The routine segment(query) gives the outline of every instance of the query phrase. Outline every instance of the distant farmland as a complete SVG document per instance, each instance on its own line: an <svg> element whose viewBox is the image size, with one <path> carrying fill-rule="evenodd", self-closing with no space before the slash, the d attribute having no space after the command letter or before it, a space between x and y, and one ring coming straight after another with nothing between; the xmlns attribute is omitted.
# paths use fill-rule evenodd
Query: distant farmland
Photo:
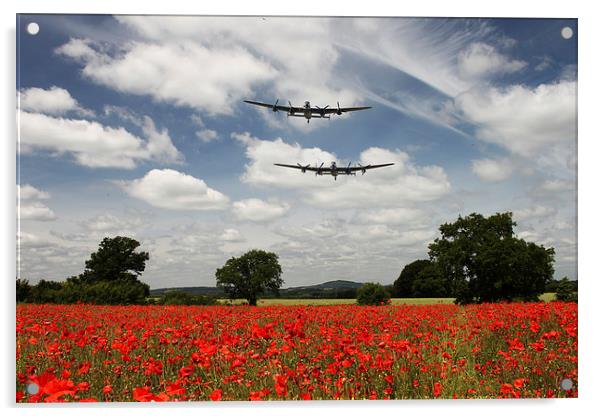
<svg viewBox="0 0 602 416"><path fill-rule="evenodd" d="M356 304L356 299L296 299L274 298L272 299L260 299L257 306L287 305L324 305L339 305ZM447 304L454 304L454 298L392 298L391 300L393 305L424 305ZM546 293L540 296L540 300L547 302L553 301L555 297L555 293ZM241 304L247 302L241 299L232 300L224 299L220 299L220 302L225 303Z"/></svg>

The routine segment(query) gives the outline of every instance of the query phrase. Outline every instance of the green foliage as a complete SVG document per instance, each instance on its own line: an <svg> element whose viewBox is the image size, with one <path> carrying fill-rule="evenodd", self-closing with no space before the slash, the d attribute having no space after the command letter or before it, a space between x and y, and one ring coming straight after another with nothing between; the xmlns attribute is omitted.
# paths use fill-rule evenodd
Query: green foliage
<svg viewBox="0 0 602 416"><path fill-rule="evenodd" d="M576 287L576 282L570 281L566 276L558 282L556 290L556 300L564 302L577 302L578 298Z"/></svg>
<svg viewBox="0 0 602 416"><path fill-rule="evenodd" d="M413 282L411 289L412 298L443 298L449 296L449 285L447 280L438 266L438 265L429 261L419 272Z"/></svg>
<svg viewBox="0 0 602 416"><path fill-rule="evenodd" d="M62 288L62 283L53 281L49 281L42 279L36 285L32 286L29 298L25 300L26 302L37 303L60 303L60 296Z"/></svg>
<svg viewBox="0 0 602 416"><path fill-rule="evenodd" d="M134 252L141 244L132 238L118 236L114 238L104 238L100 244L98 251L91 254L90 260L86 261L86 268L82 274L68 278L66 282L61 282L41 280L27 291L28 282L17 280L17 300L35 303L75 303L106 304L115 305L144 304L149 294L149 286L136 278L145 270L145 263L149 256L146 252Z"/></svg>
<svg viewBox="0 0 602 416"><path fill-rule="evenodd" d="M71 278L64 282L58 282L41 280L38 284L31 286L31 290L29 296L20 301L35 303L56 303L65 304L76 303L101 304L117 305L144 304L149 293L149 286L141 282L124 280L116 281L104 281L93 283L85 283L80 280Z"/></svg>
<svg viewBox="0 0 602 416"><path fill-rule="evenodd" d="M377 283L365 283L357 292L357 305L382 305L390 303L390 294L381 284Z"/></svg>
<svg viewBox="0 0 602 416"><path fill-rule="evenodd" d="M545 292L548 293L555 293L558 291L558 287L561 281L565 281L565 285L569 286L571 287L571 291L576 292L578 291L578 281L576 280L570 280L566 277L560 280L552 280L547 284L546 285Z"/></svg>
<svg viewBox="0 0 602 416"><path fill-rule="evenodd" d="M512 221L512 212L496 214L486 218L479 214L474 213L465 217L459 217L455 223L440 225L441 236L429 245L429 254L431 261L435 262L447 280L451 293L458 303L491 302L520 298L524 300L535 300L543 291L553 276L554 248L548 249L515 237L512 229L517 224Z"/></svg>
<svg viewBox="0 0 602 416"><path fill-rule="evenodd" d="M402 298L414 297L413 285L418 275L423 269L431 264L430 260L417 260L406 265L402 270L399 276L393 284L394 288L393 292L395 297Z"/></svg>
<svg viewBox="0 0 602 416"><path fill-rule="evenodd" d="M95 304L120 305L141 304L145 304L149 293L149 286L139 281L123 280L117 281L101 281L94 283L77 282L69 281L64 283L63 290L61 294L60 303L75 303L77 302Z"/></svg>
<svg viewBox="0 0 602 416"><path fill-rule="evenodd" d="M251 250L239 257L233 257L229 259L223 267L217 269L216 274L217 286L223 289L226 294L232 298L242 298L247 299L250 305L256 306L259 295L268 292L277 293L283 282L281 278L282 271L278 261L278 256L274 253L258 250Z"/></svg>
<svg viewBox="0 0 602 416"><path fill-rule="evenodd" d="M145 263L149 258L148 252L138 252L134 251L141 245L138 241L128 237L117 236L113 238L104 238L100 244L97 252L91 254L90 259L85 262L85 269L79 278L85 283L93 283L103 281L112 281L123 280L136 281L138 276L145 270Z"/></svg>
<svg viewBox="0 0 602 416"><path fill-rule="evenodd" d="M18 278L16 281L16 302L26 302L30 297L32 288L27 279L22 279Z"/></svg>
<svg viewBox="0 0 602 416"><path fill-rule="evenodd" d="M163 305L215 305L216 301L214 297L199 295L193 295L183 291L175 290L166 293L161 297L157 303Z"/></svg>

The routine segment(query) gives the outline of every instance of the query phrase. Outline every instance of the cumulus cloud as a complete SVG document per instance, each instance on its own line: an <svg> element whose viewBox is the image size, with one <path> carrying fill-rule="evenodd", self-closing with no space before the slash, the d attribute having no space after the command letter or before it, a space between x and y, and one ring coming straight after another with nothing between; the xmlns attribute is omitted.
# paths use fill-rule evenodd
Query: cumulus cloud
<svg viewBox="0 0 602 416"><path fill-rule="evenodd" d="M226 242L234 243L235 242L241 242L245 241L245 240L237 229L227 228L229 229L225 229L219 238L221 241Z"/></svg>
<svg viewBox="0 0 602 416"><path fill-rule="evenodd" d="M48 239L42 236L35 234L21 231L17 233L17 244L19 249L39 248L43 248L52 246L55 244Z"/></svg>
<svg viewBox="0 0 602 416"><path fill-rule="evenodd" d="M244 221L261 222L270 221L283 216L289 211L290 207L288 203L279 201L274 199L266 201L256 198L252 198L234 202L232 206L232 212L235 218L240 221Z"/></svg>
<svg viewBox="0 0 602 416"><path fill-rule="evenodd" d="M500 182L510 177L513 170L513 164L507 159L499 159L497 160L491 159L472 160L472 171L482 180L488 182Z"/></svg>
<svg viewBox="0 0 602 416"><path fill-rule="evenodd" d="M548 179L543 182L539 188L539 190L552 193L566 191L575 189L574 183L570 181L558 179Z"/></svg>
<svg viewBox="0 0 602 416"><path fill-rule="evenodd" d="M221 48L184 40L169 42L141 42L135 41L115 46L120 49L119 53L111 54L90 40L80 39L71 39L68 43L57 49L58 53L74 59L83 65L82 75L98 83L123 92L141 95L149 95L156 100L203 110L213 114L232 114L234 104L250 94L253 85L272 79L277 71L260 57L253 56L248 50L235 45Z"/></svg>
<svg viewBox="0 0 602 416"><path fill-rule="evenodd" d="M576 137L576 81L561 81L553 84L542 84L534 88L521 85L516 85L506 88L493 88L475 89L462 94L455 99L455 104L465 118L476 125L476 137L487 142L499 145L518 155L525 157L532 157L552 146L561 145L567 146L574 142Z"/></svg>
<svg viewBox="0 0 602 416"><path fill-rule="evenodd" d="M121 127L117 128L106 126L94 121L49 116L44 114L36 113L22 112L20 119L20 135L21 151L25 153L37 150L46 150L60 155L66 153L71 154L77 163L84 166L96 168L107 167L130 169L135 167L138 161L147 160L153 160L165 163L177 163L181 161L182 156L173 144L166 130L157 130L152 120L148 117L144 118L143 131L146 136L146 140L136 136Z"/></svg>
<svg viewBox="0 0 602 416"><path fill-rule="evenodd" d="M210 142L219 138L218 133L214 130L206 128L205 124L200 116L193 114L191 117L193 124L199 128L195 133L198 138L202 141L206 143Z"/></svg>
<svg viewBox="0 0 602 416"><path fill-rule="evenodd" d="M337 159L336 155L317 148L302 148L298 143L288 144L280 138L272 141L255 138L246 133L233 133L234 137L246 146L246 155L249 160L241 181L255 185L297 190L305 194L309 202L322 208L336 208L377 207L398 206L402 202L416 202L433 201L448 193L451 187L446 174L440 166L416 166L411 162L408 154L398 150L394 151L376 147L367 148L359 156L359 161L362 165L388 163L395 163L394 166L368 171L365 176L341 176L336 183L328 177L315 178L311 172L303 174L298 170L282 168L273 165L275 161L292 164L299 163L303 165L310 164L335 161L341 166L348 164Z"/></svg>
<svg viewBox="0 0 602 416"><path fill-rule="evenodd" d="M517 221L526 221L534 219L547 218L556 214L557 210L551 207L544 206L538 205L533 206L513 211L513 219Z"/></svg>
<svg viewBox="0 0 602 416"><path fill-rule="evenodd" d="M514 60L498 52L495 47L485 43L479 42L475 42L459 54L458 61L458 67L461 77L468 79L479 79L501 74L516 72L526 67L528 63L518 60Z"/></svg>
<svg viewBox="0 0 602 416"><path fill-rule="evenodd" d="M17 185L17 194L20 198L22 200L48 199L50 198L50 194L48 192L42 191L30 185L26 184L24 185Z"/></svg>
<svg viewBox="0 0 602 416"><path fill-rule="evenodd" d="M30 185L26 184L25 186L17 185L17 195L19 199L18 215L21 220L52 221L56 219L56 215L51 209L40 201L51 198L49 194Z"/></svg>
<svg viewBox="0 0 602 416"><path fill-rule="evenodd" d="M172 210L221 210L227 207L229 200L227 196L218 191L211 188L201 179L170 169L153 169L142 178L129 181L120 181L116 182L131 196L144 201L156 207Z"/></svg>
<svg viewBox="0 0 602 416"><path fill-rule="evenodd" d="M79 223L86 230L90 232L97 232L101 233L114 232L120 232L126 234L133 234L133 230L141 226L143 223L142 219L138 217L128 218L121 218L109 213L97 215Z"/></svg>
<svg viewBox="0 0 602 416"><path fill-rule="evenodd" d="M401 207L397 207L395 208L372 210L359 212L354 219L354 223L365 224L381 224L394 225L411 224L415 226L426 223L428 219L427 214L424 209Z"/></svg>
<svg viewBox="0 0 602 416"><path fill-rule="evenodd" d="M53 115L61 115L66 113L72 111L85 115L89 115L93 114L90 110L86 110L80 106L76 99L73 98L68 91L59 87L53 86L48 89L44 89L35 87L24 89L19 92L19 99L18 101L19 109L24 111L41 113Z"/></svg>

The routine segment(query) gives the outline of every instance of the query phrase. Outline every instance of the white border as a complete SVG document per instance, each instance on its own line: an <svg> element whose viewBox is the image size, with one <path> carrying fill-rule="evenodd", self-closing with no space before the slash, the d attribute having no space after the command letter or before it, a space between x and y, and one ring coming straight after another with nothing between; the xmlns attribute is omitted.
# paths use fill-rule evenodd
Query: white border
<svg viewBox="0 0 602 416"><path fill-rule="evenodd" d="M373 409L378 412L396 414L415 412L426 415L482 414L506 416L511 413L577 414L600 407L600 346L601 339L599 325L602 272L599 265L601 218L599 167L601 133L596 121L600 119L600 84L598 80L601 67L598 41L602 38L602 18L591 2L560 1L530 2L523 0L499 0L495 3L469 0L400 2L392 7L390 1L376 0L352 3L348 1L224 0L203 3L178 0L155 2L92 0L77 2L66 0L6 0L0 4L3 34L2 51L2 97L0 114L2 118L2 169L1 194L5 197L2 206L2 234L0 250L5 299L1 308L4 337L0 345L3 362L0 390L3 405L9 413L59 415L82 414L82 407L14 407L14 304L15 246L15 31L16 13L97 13L130 14L297 15L416 16L517 17L562 17L579 18L578 34L579 38L579 234L580 317L579 334L580 347L579 400L466 401L421 401L385 403L350 402L336 403L276 403L252 405L245 403L232 403L222 406L212 404L157 406L153 407L132 405L127 406L127 412L132 415L188 414L192 411L230 415L245 413L268 415L322 413L337 411L354 414L363 414ZM94 415L123 412L121 405L86 406L85 412Z"/></svg>

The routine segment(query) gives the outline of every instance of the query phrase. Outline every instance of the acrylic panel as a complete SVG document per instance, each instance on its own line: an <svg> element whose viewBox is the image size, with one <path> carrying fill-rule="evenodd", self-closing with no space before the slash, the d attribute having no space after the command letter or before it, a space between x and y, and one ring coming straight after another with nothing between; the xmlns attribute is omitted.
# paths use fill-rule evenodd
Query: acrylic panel
<svg viewBox="0 0 602 416"><path fill-rule="evenodd" d="M21 14L17 16L17 212L16 399L17 403L194 401L562 398L578 396L577 345L577 19L556 19L296 17L253 16L45 15Z"/></svg>

